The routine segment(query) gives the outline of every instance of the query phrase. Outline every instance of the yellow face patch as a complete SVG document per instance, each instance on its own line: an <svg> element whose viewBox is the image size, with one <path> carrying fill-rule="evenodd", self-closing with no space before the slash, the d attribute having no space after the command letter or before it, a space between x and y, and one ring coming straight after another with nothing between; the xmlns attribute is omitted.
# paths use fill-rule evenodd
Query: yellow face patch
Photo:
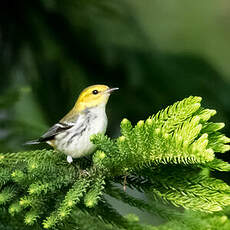
<svg viewBox="0 0 230 230"><path fill-rule="evenodd" d="M59 121L62 122L67 121L65 120L71 121L76 119L76 115L81 112L88 108L91 108L96 106L103 105L105 106L109 98L111 92L119 88L112 88L112 89L105 85L95 85L88 87L82 91L77 101L71 111Z"/></svg>
<svg viewBox="0 0 230 230"><path fill-rule="evenodd" d="M109 87L105 85L95 85L88 87L82 91L74 107L75 112L76 110L80 112L81 111L86 110L84 109L89 108L103 104L106 104L110 95L110 93L105 92L110 89L109 88Z"/></svg>

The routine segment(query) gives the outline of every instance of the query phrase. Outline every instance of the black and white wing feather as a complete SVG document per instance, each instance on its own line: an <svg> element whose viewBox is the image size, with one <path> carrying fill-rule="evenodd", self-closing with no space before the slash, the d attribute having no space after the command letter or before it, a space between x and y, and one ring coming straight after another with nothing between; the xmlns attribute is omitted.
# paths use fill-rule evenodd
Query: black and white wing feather
<svg viewBox="0 0 230 230"><path fill-rule="evenodd" d="M56 135L61 133L73 127L74 124L72 123L66 123L60 122L58 123L57 123L50 128L49 128L47 132L45 133L39 138L38 139L26 142L25 145L38 144L42 142L44 142L48 141L53 140Z"/></svg>

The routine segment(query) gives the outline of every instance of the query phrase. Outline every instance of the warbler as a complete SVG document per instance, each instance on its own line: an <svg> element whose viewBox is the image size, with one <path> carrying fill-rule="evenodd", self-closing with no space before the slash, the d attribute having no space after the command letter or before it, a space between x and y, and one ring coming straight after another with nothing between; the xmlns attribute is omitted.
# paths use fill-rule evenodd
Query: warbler
<svg viewBox="0 0 230 230"><path fill-rule="evenodd" d="M119 89L117 88L110 88L105 85L94 85L88 87L82 91L75 104L71 111L57 123L50 128L40 138L24 143L27 144L38 144L42 142L45 142L52 146L53 148L63 152L67 155L67 160L70 164L73 160L73 158L77 158L88 155L94 151L96 147L90 140L90 135L100 133L104 134L106 130L108 121L105 109L107 103L110 95L114 91Z"/></svg>

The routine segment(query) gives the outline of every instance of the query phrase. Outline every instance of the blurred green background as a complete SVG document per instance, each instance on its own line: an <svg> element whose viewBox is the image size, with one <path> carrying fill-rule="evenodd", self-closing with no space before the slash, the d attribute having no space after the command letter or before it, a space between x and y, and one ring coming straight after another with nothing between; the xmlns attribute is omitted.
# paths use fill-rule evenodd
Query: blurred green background
<svg viewBox="0 0 230 230"><path fill-rule="evenodd" d="M219 1L211 0L196 1L182 0L123 0L119 1L95 0L13 0L1 2L0 11L0 152L12 152L38 148L34 146L26 147L22 145L25 141L38 137L70 110L82 89L93 84L104 84L120 88L119 92L113 94L107 107L107 112L109 120L108 135L114 137L119 135L119 125L122 118L126 117L134 123L141 119L145 119L159 110L190 95L202 96L204 105L217 110L217 115L214 120L226 122L225 134L230 136L230 14L230 5L228 0ZM226 153L225 160L230 160ZM224 179L229 180L227 173Z"/></svg>
<svg viewBox="0 0 230 230"><path fill-rule="evenodd" d="M145 119L162 108L174 102L190 95L202 96L204 104L219 111L216 120L225 121L226 125L225 133L229 136L230 128L230 64L230 33L229 29L230 19L230 5L227 0L223 1L206 0L193 2L186 0L144 0L140 1L136 0L109 1L103 0L20 0L4 1L0 8L0 94L0 142L1 152L12 151L20 151L24 149L22 145L26 140L39 136L51 125L58 121L73 105L81 90L89 85L101 83L120 88L119 92L112 96L107 109L109 120L108 135L113 136L119 135L119 124L122 118L126 117L134 123L141 119Z"/></svg>

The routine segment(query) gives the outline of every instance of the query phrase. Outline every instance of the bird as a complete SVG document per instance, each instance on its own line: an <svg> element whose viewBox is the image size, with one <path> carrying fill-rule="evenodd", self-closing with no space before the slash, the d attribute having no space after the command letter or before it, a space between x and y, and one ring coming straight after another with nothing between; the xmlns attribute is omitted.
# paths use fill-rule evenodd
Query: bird
<svg viewBox="0 0 230 230"><path fill-rule="evenodd" d="M40 144L38 143L46 142L55 149L60 151L67 155L67 162L72 163L74 158L79 158L91 154L97 147L90 141L90 137L94 134L105 134L107 127L108 121L105 109L109 98L111 93L120 88L111 88L106 85L99 85L93 85L86 88L81 92L74 106L62 119L47 130L40 138L30 141L26 142L25 145Z"/></svg>

